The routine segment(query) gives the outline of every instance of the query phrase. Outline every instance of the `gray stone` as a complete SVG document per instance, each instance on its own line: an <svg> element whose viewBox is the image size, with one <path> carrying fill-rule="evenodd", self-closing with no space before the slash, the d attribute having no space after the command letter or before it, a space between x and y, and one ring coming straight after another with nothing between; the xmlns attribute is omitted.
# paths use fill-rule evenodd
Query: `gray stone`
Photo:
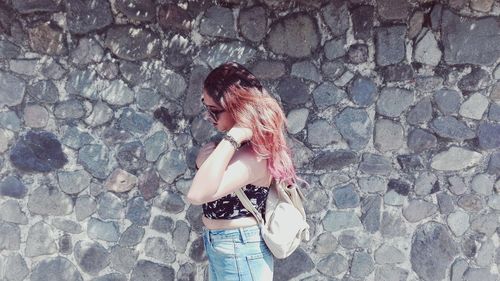
<svg viewBox="0 0 500 281"><path fill-rule="evenodd" d="M396 65L391 65L385 66L380 69L380 72L385 82L394 82L407 81L405 82L411 81L416 78L415 77L415 73L413 68L411 65L403 64L400 64Z"/></svg>
<svg viewBox="0 0 500 281"><path fill-rule="evenodd" d="M59 93L57 88L54 83L50 80L42 80L30 85L26 89L27 94L34 98L36 100L45 103L54 103L58 101L59 97Z"/></svg>
<svg viewBox="0 0 500 281"><path fill-rule="evenodd" d="M74 0L70 0L65 2L67 14L67 25L70 32L77 34L84 34L92 31L99 30L113 23L112 11L108 2L101 2L97 3Z"/></svg>
<svg viewBox="0 0 500 281"><path fill-rule="evenodd" d="M353 27L353 34L355 39L360 39L366 41L372 38L373 31L374 13L374 6L362 5L358 7L351 11L351 16Z"/></svg>
<svg viewBox="0 0 500 281"><path fill-rule="evenodd" d="M158 191L159 185L159 177L155 171L151 169L148 169L139 175L138 184L138 188L141 193L141 194L145 200L149 200L155 197L156 197Z"/></svg>
<svg viewBox="0 0 500 281"><path fill-rule="evenodd" d="M110 172L110 168L108 166L109 156L109 151L105 146L96 144L92 144L88 145L84 145L78 152L78 163L82 165L87 171L95 177L99 179L105 179Z"/></svg>
<svg viewBox="0 0 500 281"><path fill-rule="evenodd" d="M54 60L53 59L49 59L46 63L41 66L40 73L47 79L51 79L58 80L60 79L65 75L67 71L58 63Z"/></svg>
<svg viewBox="0 0 500 281"><path fill-rule="evenodd" d="M348 261L343 255L336 253L334 253L322 259L318 262L318 267L317 267L320 272L328 276L333 277L348 270Z"/></svg>
<svg viewBox="0 0 500 281"><path fill-rule="evenodd" d="M376 176L371 176L369 177L359 177L358 180L358 184L360 187L361 191L369 193L380 193L386 190L387 182L387 180L382 177Z"/></svg>
<svg viewBox="0 0 500 281"><path fill-rule="evenodd" d="M322 80L321 74L317 68L312 62L308 61L303 61L295 63L292 65L291 74L292 76L312 81L318 83Z"/></svg>
<svg viewBox="0 0 500 281"><path fill-rule="evenodd" d="M28 208L31 213L54 216L67 215L71 213L73 208L73 202L71 198L67 195L61 192L57 188L50 186L43 185L31 192L29 197L28 204Z"/></svg>
<svg viewBox="0 0 500 281"><path fill-rule="evenodd" d="M402 218L398 215L397 217L392 215L388 212L384 211L382 215L382 218L380 230L381 231L382 237L386 238L399 237L403 237L407 235L407 232L406 225Z"/></svg>
<svg viewBox="0 0 500 281"><path fill-rule="evenodd" d="M184 173L187 168L184 157L184 154L177 150L173 150L166 153L161 157L157 163L156 168L161 178L168 183L172 183L176 178Z"/></svg>
<svg viewBox="0 0 500 281"><path fill-rule="evenodd" d="M42 128L46 126L49 120L49 114L46 108L42 106L38 105L28 105L24 108L23 115L24 122L27 127L36 128Z"/></svg>
<svg viewBox="0 0 500 281"><path fill-rule="evenodd" d="M60 253L66 255L68 255L72 254L73 250L73 246L72 241L70 234L68 234L66 233L61 236L58 242L59 250Z"/></svg>
<svg viewBox="0 0 500 281"><path fill-rule="evenodd" d="M151 214L151 206L147 205L147 204L142 197L134 197L127 202L127 208L126 218L130 220L134 224L136 224L141 226L148 225Z"/></svg>
<svg viewBox="0 0 500 281"><path fill-rule="evenodd" d="M91 114L86 118L85 119L85 123L89 125L91 127L96 127L104 124L109 122L109 121L113 119L113 110L105 103L101 101L97 101L94 105Z"/></svg>
<svg viewBox="0 0 500 281"><path fill-rule="evenodd" d="M378 95L377 91L377 87L373 80L369 78L363 77L357 77L353 82L349 88L348 92L350 97L353 102L360 106L365 107L372 105L375 101Z"/></svg>
<svg viewBox="0 0 500 281"><path fill-rule="evenodd" d="M200 54L200 58L208 63L210 67L214 68L225 62L229 61L233 61L244 65L256 57L256 50L238 41L226 43L219 43L208 48L203 48Z"/></svg>
<svg viewBox="0 0 500 281"><path fill-rule="evenodd" d="M460 16L448 10L443 11L441 31L443 35L442 39L444 50L445 61L449 64L472 64L491 65L495 63L500 56L500 27L496 22L495 17L487 17L476 19Z"/></svg>
<svg viewBox="0 0 500 281"><path fill-rule="evenodd" d="M405 48L404 39L406 31L406 26L393 26L391 27L382 27L376 28L375 35L375 46L376 50L375 55L376 61L378 65L382 66L394 64L401 62L405 56Z"/></svg>
<svg viewBox="0 0 500 281"><path fill-rule="evenodd" d="M69 280L76 281L83 281L82 277L76 266L67 259L63 257L51 257L40 261L40 262L35 265L30 278L31 281L44 281L48 280L57 281L65 281Z"/></svg>
<svg viewBox="0 0 500 281"><path fill-rule="evenodd" d="M495 182L496 178L492 176L487 174L478 174L473 177L473 178L471 182L472 190L473 190L477 193L483 195L489 195L493 194L493 189Z"/></svg>
<svg viewBox="0 0 500 281"><path fill-rule="evenodd" d="M430 124L435 133L442 137L451 139L461 141L474 138L476 136L473 130L468 127L465 122L459 120L454 117L450 116L441 116L443 117L438 117L433 120Z"/></svg>
<svg viewBox="0 0 500 281"><path fill-rule="evenodd" d="M500 175L500 152L494 152L491 156L488 165L488 173L493 174Z"/></svg>
<svg viewBox="0 0 500 281"><path fill-rule="evenodd" d="M450 229L456 237L457 236L462 236L469 228L470 227L469 216L466 212L459 210L455 212L450 214L446 220Z"/></svg>
<svg viewBox="0 0 500 281"><path fill-rule="evenodd" d="M409 27L408 28L408 35L407 35L409 39L414 39L420 32L422 28L424 20L424 13L421 11L415 11L411 17L408 23Z"/></svg>
<svg viewBox="0 0 500 281"><path fill-rule="evenodd" d="M10 70L15 73L27 76L36 76L36 72L35 70L38 63L38 60L28 59L18 59L14 60L10 60Z"/></svg>
<svg viewBox="0 0 500 281"><path fill-rule="evenodd" d="M488 239L482 243L476 257L476 262L478 266L486 268L490 266L493 262L495 254L495 250L496 248L491 239Z"/></svg>
<svg viewBox="0 0 500 281"><path fill-rule="evenodd" d="M83 71L77 70L70 73L65 87L66 91L71 95L77 96L81 96L93 100L97 100L99 97L99 92L104 88L104 84L98 79L97 74L94 70L88 69Z"/></svg>
<svg viewBox="0 0 500 281"><path fill-rule="evenodd" d="M408 277L409 274L407 270L397 267L393 265L384 265L382 266L377 268L375 274L375 280L394 281L406 281Z"/></svg>
<svg viewBox="0 0 500 281"><path fill-rule="evenodd" d="M470 96L461 106L459 112L461 116L466 117L471 119L480 120L486 111L488 107L489 103L488 99L483 95L478 93L475 93Z"/></svg>
<svg viewBox="0 0 500 281"><path fill-rule="evenodd" d="M333 2L321 8L321 13L326 24L329 28L333 36L339 36L344 35L349 27L349 12L347 8L347 3L340 1L336 2Z"/></svg>
<svg viewBox="0 0 500 281"><path fill-rule="evenodd" d="M325 170L339 170L356 162L358 157L355 153L351 151L341 150L330 152L323 152L316 157L315 157L313 161L313 165L314 169Z"/></svg>
<svg viewBox="0 0 500 281"><path fill-rule="evenodd" d="M17 115L14 111L3 111L5 112L0 112L0 127L13 131L17 132L21 130L21 121Z"/></svg>
<svg viewBox="0 0 500 281"><path fill-rule="evenodd" d="M120 128L129 132L137 134L146 134L152 126L153 121L151 117L145 114L137 112L130 108L125 108L120 116L119 124Z"/></svg>
<svg viewBox="0 0 500 281"><path fill-rule="evenodd" d="M278 260L275 262L274 273L275 278L279 280L290 280L294 278L304 272L311 272L314 268L314 263L306 252L299 247L299 248L286 259Z"/></svg>
<svg viewBox="0 0 500 281"><path fill-rule="evenodd" d="M21 232L19 226L11 223L3 222L0 221L0 251L7 250L17 251L20 249L21 239Z"/></svg>
<svg viewBox="0 0 500 281"><path fill-rule="evenodd" d="M88 196L79 196L76 201L75 206L75 214L78 221L81 221L90 216L95 212L97 208L97 204L95 200L92 197Z"/></svg>
<svg viewBox="0 0 500 281"><path fill-rule="evenodd" d="M95 63L100 62L104 54L104 50L102 48L94 39L90 38L83 38L80 39L76 48L72 51L70 55L73 63L80 65L86 65L90 63Z"/></svg>
<svg viewBox="0 0 500 281"><path fill-rule="evenodd" d="M437 212L437 207L435 204L422 200L411 200L407 206L403 210L403 215L409 222L414 223L422 220L433 215Z"/></svg>
<svg viewBox="0 0 500 281"><path fill-rule="evenodd" d="M25 280L25 279L28 275L30 272L24 259L19 253L17 253L6 257L5 262L5 271L4 275L5 281L20 281Z"/></svg>
<svg viewBox="0 0 500 281"><path fill-rule="evenodd" d="M339 88L332 83L328 82L324 82L314 89L312 93L314 102L317 107L322 108L338 104L341 100L345 98L346 94L345 91Z"/></svg>
<svg viewBox="0 0 500 281"><path fill-rule="evenodd" d="M119 245L125 247L131 247L135 246L141 242L145 232L144 228L141 227L136 225L131 225L121 234L119 242Z"/></svg>
<svg viewBox="0 0 500 281"><path fill-rule="evenodd" d="M441 60L442 54L441 50L439 48L438 43L432 31L427 31L423 37L417 42L414 52L415 61L425 64L433 66L437 66Z"/></svg>
<svg viewBox="0 0 500 281"><path fill-rule="evenodd" d="M119 11L123 13L129 18L133 20L144 21L149 21L153 20L156 14L156 10L155 8L154 1L150 0L136 0L132 2L125 0L120 0L115 2L116 7Z"/></svg>
<svg viewBox="0 0 500 281"><path fill-rule="evenodd" d="M460 196L457 202L460 207L465 210L471 212L477 212L481 210L484 206L484 202L482 198L475 194L465 194L461 196Z"/></svg>
<svg viewBox="0 0 500 281"><path fill-rule="evenodd" d="M428 222L418 227L413 237L410 255L411 255L411 259L412 269L416 272L418 276L424 280L430 280L442 279L446 276L446 272L451 265L453 258L459 251L458 247L449 234L445 226L434 222Z"/></svg>
<svg viewBox="0 0 500 281"><path fill-rule="evenodd" d="M369 275L374 269L375 268L373 259L372 259L371 255L366 252L362 251L356 251L353 255L353 257L351 261L350 270L351 275L355 278L363 278Z"/></svg>
<svg viewBox="0 0 500 281"><path fill-rule="evenodd" d="M325 78L331 81L334 81L340 77L345 71L345 67L343 63L338 60L334 61L328 61L324 62L321 66L321 70Z"/></svg>
<svg viewBox="0 0 500 281"><path fill-rule="evenodd" d="M186 222L181 220L180 220L176 222L175 227L172 233L173 246L177 252L185 253L189 239L190 233L190 228Z"/></svg>
<svg viewBox="0 0 500 281"><path fill-rule="evenodd" d="M123 81L119 80L115 80L110 83L110 85L101 92L102 99L106 102L111 105L115 105L122 106L132 103L134 100L134 93Z"/></svg>
<svg viewBox="0 0 500 281"><path fill-rule="evenodd" d="M104 241L113 242L117 242L119 238L119 226L117 222L107 222L94 218L90 218L87 224L87 234L90 238L95 239L99 239Z"/></svg>
<svg viewBox="0 0 500 281"><path fill-rule="evenodd" d="M7 222L18 224L24 224L22 225L28 224L28 219L25 213L22 211L18 201L14 200L10 200L4 201L0 206L0 220Z"/></svg>
<svg viewBox="0 0 500 281"><path fill-rule="evenodd" d="M369 57L369 53L368 46L364 44L361 44L357 43L359 44L354 44L350 46L347 55L348 53L348 61L351 63L356 64L366 63Z"/></svg>
<svg viewBox="0 0 500 281"><path fill-rule="evenodd" d="M287 131L292 134L296 134L303 130L306 124L308 116L309 116L309 110L306 108L297 108L299 109L294 109L289 112L287 116Z"/></svg>
<svg viewBox="0 0 500 281"><path fill-rule="evenodd" d="M452 266L450 273L450 281L461 281L463 280L463 276L468 267L468 263L463 259L459 258L460 259L456 259Z"/></svg>
<svg viewBox="0 0 500 281"><path fill-rule="evenodd" d="M155 107L159 104L161 98L160 94L156 91L152 89L146 88L141 88L136 91L135 95L135 99L137 104L141 109L146 110L151 109Z"/></svg>
<svg viewBox="0 0 500 281"><path fill-rule="evenodd" d="M496 229L500 224L498 221L498 215L494 213L488 213L490 214L480 215L475 218L471 220L471 229L481 234L488 236L486 237L490 237L495 233Z"/></svg>
<svg viewBox="0 0 500 281"><path fill-rule="evenodd" d="M488 197L488 206L493 209L496 210L500 210L500 195L496 194Z"/></svg>
<svg viewBox="0 0 500 281"><path fill-rule="evenodd" d="M498 275L491 273L489 269L485 268L473 268L469 267L466 271L463 276L463 280L466 281L474 281L478 280L487 281L493 281L498 280Z"/></svg>
<svg viewBox="0 0 500 281"><path fill-rule="evenodd" d="M161 154L166 150L166 146L167 136L164 131L158 131L150 137L146 139L144 143L145 155L145 159L148 161L152 162L156 161Z"/></svg>
<svg viewBox="0 0 500 281"><path fill-rule="evenodd" d="M111 192L104 192L98 197L97 210L99 217L105 220L119 220L124 218L124 209L125 205L120 198Z"/></svg>
<svg viewBox="0 0 500 281"><path fill-rule="evenodd" d="M462 148L453 146L447 150L439 153L432 158L431 168L443 171L453 171L460 170L477 165L477 164L481 158L481 154L474 151L472 151Z"/></svg>
<svg viewBox="0 0 500 281"><path fill-rule="evenodd" d="M49 55L65 55L67 52L66 44L64 44L66 39L62 29L56 26L51 25L47 22L34 27L28 29L29 41L32 50L38 53Z"/></svg>
<svg viewBox="0 0 500 281"><path fill-rule="evenodd" d="M110 257L110 266L115 270L122 273L127 274L133 269L139 255L139 252L135 249L128 248L117 245L111 248Z"/></svg>
<svg viewBox="0 0 500 281"><path fill-rule="evenodd" d="M467 191L467 187L464 182L463 179L457 176L453 176L447 179L450 185L449 188L452 193L456 195L460 195L466 192Z"/></svg>
<svg viewBox="0 0 500 281"><path fill-rule="evenodd" d="M0 58L5 59L11 59L16 58L19 56L21 48L7 40L0 40Z"/></svg>
<svg viewBox="0 0 500 281"><path fill-rule="evenodd" d="M150 59L159 56L160 52L160 40L157 34L153 31L149 29L137 28L133 26L125 25L115 26L109 29L108 28L105 45L114 54L120 58L131 61L139 61L145 59Z"/></svg>
<svg viewBox="0 0 500 281"><path fill-rule="evenodd" d="M412 173L416 171L424 170L425 168L422 157L418 155L414 154L410 155L398 155L397 158L398 163L403 171L407 173ZM438 186L432 188L437 188L438 191L439 189L439 185L436 185Z"/></svg>
<svg viewBox="0 0 500 281"><path fill-rule="evenodd" d="M146 163L145 160L145 151L144 147L141 142L137 141L126 143L119 146L115 157L122 168L127 171L134 173L138 170L144 167Z"/></svg>
<svg viewBox="0 0 500 281"><path fill-rule="evenodd" d="M191 243L191 247L189 251L189 257L196 262L203 262L207 260L207 256L204 248L204 244L203 237L199 236L198 238Z"/></svg>
<svg viewBox="0 0 500 281"><path fill-rule="evenodd" d="M87 132L80 131L77 127L75 127L71 126L66 129L62 138L62 143L67 146L74 149L78 149L85 145L89 144L94 141L94 138Z"/></svg>
<svg viewBox="0 0 500 281"><path fill-rule="evenodd" d="M308 131L308 142L313 145L323 147L329 144L334 143L338 143L342 138L340 134L337 129L325 120L321 119L313 122L314 123L309 124L307 129Z"/></svg>
<svg viewBox="0 0 500 281"><path fill-rule="evenodd" d="M77 263L82 270L88 274L92 275L96 275L109 265L110 261L110 253L100 244L96 242L83 241L79 241L75 246L74 253L75 259Z"/></svg>
<svg viewBox="0 0 500 281"><path fill-rule="evenodd" d="M43 255L50 255L56 253L57 249L56 240L51 227L47 224L41 221L30 227L26 240L26 244L25 255L28 257L35 257Z"/></svg>
<svg viewBox="0 0 500 281"><path fill-rule="evenodd" d="M6 129L0 128L0 153L4 153L10 147L13 142L14 138L14 133L11 131ZM1 194L1 187L0 189L0 196Z"/></svg>
<svg viewBox="0 0 500 281"><path fill-rule="evenodd" d="M5 196L14 198L19 199L24 198L27 193L27 187L15 176L5 176L0 183L0 194L2 197Z"/></svg>
<svg viewBox="0 0 500 281"><path fill-rule="evenodd" d="M111 273L91 279L91 281L126 281L128 280L126 275L119 273Z"/></svg>
<svg viewBox="0 0 500 281"><path fill-rule="evenodd" d="M151 224L151 228L159 232L163 233L167 233L172 232L174 223L173 219L169 217L158 215L160 216L155 216Z"/></svg>
<svg viewBox="0 0 500 281"><path fill-rule="evenodd" d="M160 26L165 32L169 32L173 30L181 33L190 32L193 27L193 19L189 12L173 3L171 3L164 5L160 6L158 13L158 21Z"/></svg>
<svg viewBox="0 0 500 281"><path fill-rule="evenodd" d="M294 78L286 78L281 80L278 86L277 91L281 98L282 102L293 105L302 104L308 101L310 97L309 92L305 84L298 79Z"/></svg>
<svg viewBox="0 0 500 281"><path fill-rule="evenodd" d="M270 26L266 42L271 51L279 55L285 55L296 58L308 57L315 51L319 44L320 38L316 21L306 13L293 13L277 21Z"/></svg>
<svg viewBox="0 0 500 281"><path fill-rule="evenodd" d="M328 254L332 253L336 250L338 246L338 242L335 236L332 234L328 232L323 232L325 233L320 234L314 243L313 250L315 253L320 254Z"/></svg>
<svg viewBox="0 0 500 281"><path fill-rule="evenodd" d="M359 170L366 174L375 175L386 175L390 174L393 170L392 164L388 159L383 156L370 153L364 153L362 157L362 161L359 165Z"/></svg>
<svg viewBox="0 0 500 281"><path fill-rule="evenodd" d="M498 103L491 103L488 113L488 119L491 121L500 122L500 104Z"/></svg>
<svg viewBox="0 0 500 281"><path fill-rule="evenodd" d="M381 18L388 21L395 20L407 20L408 13L410 9L410 5L407 1L389 0L383 0L377 3L378 13Z"/></svg>
<svg viewBox="0 0 500 281"><path fill-rule="evenodd" d="M360 200L358 193L357 193L353 184L348 184L348 185L334 189L332 192L333 193L333 197L336 207L340 209L350 208L354 208L358 206L359 206Z"/></svg>
<svg viewBox="0 0 500 281"><path fill-rule="evenodd" d="M390 190L384 195L383 199L384 201L384 205L395 206L399 206L397 207L403 206L403 205L405 202L405 196L402 195L398 193L394 190Z"/></svg>
<svg viewBox="0 0 500 281"><path fill-rule="evenodd" d="M438 76L417 76L415 81L416 85L415 86L418 91L427 93L428 92L434 92L442 88L443 88L444 79L442 77Z"/></svg>
<svg viewBox="0 0 500 281"><path fill-rule="evenodd" d="M454 90L448 89L443 89L436 92L433 97L435 103L438 109L445 115L449 115L457 113L459 109L462 97L460 93Z"/></svg>
<svg viewBox="0 0 500 281"><path fill-rule="evenodd" d="M61 119L67 120L70 119L78 119L84 116L85 116L86 112L83 104L79 100L73 99L69 99L71 100L67 100L60 102L56 103L56 104L53 110L53 113L56 118Z"/></svg>
<svg viewBox="0 0 500 281"><path fill-rule="evenodd" d="M386 244L383 244L375 250L374 256L376 263L381 265L390 264L396 264L403 263L406 259L405 255L397 248L388 244L389 243L384 243Z"/></svg>
<svg viewBox="0 0 500 281"><path fill-rule="evenodd" d="M360 219L366 231L370 233L374 233L378 231L380 227L382 198L378 195L369 196L362 199L361 204L361 215Z"/></svg>
<svg viewBox="0 0 500 281"><path fill-rule="evenodd" d="M143 281L152 280L174 280L175 276L175 270L169 266L160 265L150 261L146 260L139 260L133 270L131 276L131 280Z"/></svg>
<svg viewBox="0 0 500 281"><path fill-rule="evenodd" d="M91 179L91 175L84 170L78 170L76 171L62 171L57 173L59 185L62 191L68 194L77 194L89 187Z"/></svg>
<svg viewBox="0 0 500 281"><path fill-rule="evenodd" d="M368 115L365 110L352 108L345 108L341 113L337 115L335 119L335 123L340 132L343 137L347 142L352 149L356 150L360 150L365 147L368 142L371 135L372 128L372 123Z"/></svg>
<svg viewBox="0 0 500 281"><path fill-rule="evenodd" d="M375 122L374 139L374 145L376 149L383 153L389 151L398 150L402 146L404 137L404 133L403 128L400 124L387 119L379 119Z"/></svg>
<svg viewBox="0 0 500 281"><path fill-rule="evenodd" d="M491 122L482 122L479 126L478 130L479 146L484 149L496 149L500 147L500 124Z"/></svg>
<svg viewBox="0 0 500 281"><path fill-rule="evenodd" d="M435 189L437 184L438 187L439 185L438 180L436 176L432 173L427 171L420 174L415 181L415 194L422 196L428 195L432 193Z"/></svg>
<svg viewBox="0 0 500 281"><path fill-rule="evenodd" d="M65 219L56 218L52 220L51 225L67 233L78 234L82 232L82 229L79 223L71 220Z"/></svg>
<svg viewBox="0 0 500 281"><path fill-rule="evenodd" d="M315 189L317 190L307 192L306 196L306 200L312 204L305 204L304 206L306 213L317 213L328 208L329 201L329 197L326 190L324 189Z"/></svg>
<svg viewBox="0 0 500 281"><path fill-rule="evenodd" d="M21 103L25 94L25 90L26 86L24 81L20 79L13 75L3 71L0 71L0 106L13 106L17 105Z"/></svg>
<svg viewBox="0 0 500 281"><path fill-rule="evenodd" d="M285 74L285 67L284 63L279 61L265 60L260 60L255 63L251 69L251 71L258 79L267 80L272 80L280 78Z"/></svg>
<svg viewBox="0 0 500 281"><path fill-rule="evenodd" d="M408 139L408 143L407 144L410 149L416 153L419 153L425 151L429 149L437 146L437 138L432 134L431 133L421 129L418 128L413 130L409 133Z"/></svg>
<svg viewBox="0 0 500 281"><path fill-rule="evenodd" d="M380 114L389 117L398 117L413 103L414 99L414 93L408 90L400 88L383 88L381 92L380 96L376 104L376 111Z"/></svg>
<svg viewBox="0 0 500 281"><path fill-rule="evenodd" d="M346 43L346 39L343 37L339 38L330 40L326 42L323 48L325 55L326 58L330 60L334 60L338 58L343 57L346 53L345 47Z"/></svg>
<svg viewBox="0 0 500 281"><path fill-rule="evenodd" d="M416 125L425 123L431 120L432 118L432 107L430 98L424 98L418 102L408 113L407 118L407 122L412 125Z"/></svg>
<svg viewBox="0 0 500 281"><path fill-rule="evenodd" d="M348 70L347 69L334 83L335 85L339 87L344 87L354 78L355 74L352 72Z"/></svg>
<svg viewBox="0 0 500 281"><path fill-rule="evenodd" d="M203 17L200 23L200 34L202 35L234 39L237 38L237 32L235 28L233 14L231 9L225 8L218 6L212 6L205 12Z"/></svg>
<svg viewBox="0 0 500 281"><path fill-rule="evenodd" d="M238 26L242 36L248 40L255 42L259 42L265 37L267 29L267 18L266 11L263 7L259 6L255 6L250 8L241 10L239 14L238 22Z"/></svg>
<svg viewBox="0 0 500 281"><path fill-rule="evenodd" d="M336 211L328 210L325 216L322 221L323 227L325 230L334 232L345 229L363 227L359 219L355 213L351 211Z"/></svg>
<svg viewBox="0 0 500 281"><path fill-rule="evenodd" d="M147 257L151 257L159 260L163 263L170 264L174 262L176 258L175 253L173 249L169 247L167 240L159 237L154 237L147 239L145 247L145 254Z"/></svg>

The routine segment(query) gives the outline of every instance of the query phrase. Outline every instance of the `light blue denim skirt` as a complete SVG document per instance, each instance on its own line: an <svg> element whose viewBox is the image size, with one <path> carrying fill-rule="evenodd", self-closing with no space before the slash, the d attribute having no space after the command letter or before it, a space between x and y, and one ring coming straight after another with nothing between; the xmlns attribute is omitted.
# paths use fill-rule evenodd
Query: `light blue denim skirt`
<svg viewBox="0 0 500 281"><path fill-rule="evenodd" d="M263 240L258 226L251 226L242 228L222 230L212 230L204 229L203 234L205 248L209 263L209 281L272 281L273 277L273 256Z"/></svg>

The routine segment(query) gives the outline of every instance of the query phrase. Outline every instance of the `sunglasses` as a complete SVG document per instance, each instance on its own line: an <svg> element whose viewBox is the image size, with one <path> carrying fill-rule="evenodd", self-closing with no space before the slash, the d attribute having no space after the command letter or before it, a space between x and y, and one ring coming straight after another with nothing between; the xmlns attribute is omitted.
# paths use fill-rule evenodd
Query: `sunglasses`
<svg viewBox="0 0 500 281"><path fill-rule="evenodd" d="M217 122L220 114L226 111L224 110L214 110L210 108L204 103L204 99L202 97L201 101L204 108L208 113L210 117L211 118L215 121Z"/></svg>

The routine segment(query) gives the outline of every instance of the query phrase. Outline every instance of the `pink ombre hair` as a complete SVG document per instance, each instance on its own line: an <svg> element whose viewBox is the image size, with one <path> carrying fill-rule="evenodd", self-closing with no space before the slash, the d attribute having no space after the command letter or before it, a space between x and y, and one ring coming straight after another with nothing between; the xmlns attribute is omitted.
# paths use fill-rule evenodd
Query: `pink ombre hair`
<svg viewBox="0 0 500 281"><path fill-rule="evenodd" d="M251 141L253 151L260 156L267 159L267 167L271 174L276 180L285 182L289 184L295 183L297 180L301 180L297 175L291 158L291 154L286 142L285 133L286 117L281 107L278 103L261 85L257 78L249 71L238 63L230 62L221 65L214 69L207 77L204 83L204 87L207 92L223 109L227 111L237 124L252 130L253 134Z"/></svg>

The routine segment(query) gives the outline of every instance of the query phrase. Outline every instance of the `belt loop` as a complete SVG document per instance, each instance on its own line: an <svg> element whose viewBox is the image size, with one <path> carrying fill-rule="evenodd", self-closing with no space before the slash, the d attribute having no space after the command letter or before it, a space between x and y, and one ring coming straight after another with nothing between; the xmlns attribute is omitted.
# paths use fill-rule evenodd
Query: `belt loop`
<svg viewBox="0 0 500 281"><path fill-rule="evenodd" d="M244 244L247 243L247 239L246 234L244 230L244 228L239 228L239 232L240 232L241 239Z"/></svg>

